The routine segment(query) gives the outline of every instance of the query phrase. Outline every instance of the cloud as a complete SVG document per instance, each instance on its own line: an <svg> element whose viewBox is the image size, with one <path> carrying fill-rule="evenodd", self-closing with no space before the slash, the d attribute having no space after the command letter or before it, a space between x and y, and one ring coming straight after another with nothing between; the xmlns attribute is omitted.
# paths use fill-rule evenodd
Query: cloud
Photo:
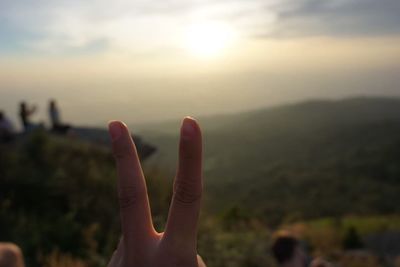
<svg viewBox="0 0 400 267"><path fill-rule="evenodd" d="M152 1L142 0L93 0L89 1L71 0L1 0L0 5L0 52L7 53L19 51L66 53L101 52L112 50L130 50L144 51L176 46L180 35L187 24L199 20L222 20L228 22L248 36L265 38L317 36L323 35L337 37L398 35L400 31L400 0L392 0L251 0L156 0Z"/></svg>
<svg viewBox="0 0 400 267"><path fill-rule="evenodd" d="M396 0L334 0L330 1L312 0L302 0L294 4L288 1L284 7L277 11L278 21L273 34L284 36L313 36L317 35L336 36L366 36L396 35L400 33L400 1Z"/></svg>

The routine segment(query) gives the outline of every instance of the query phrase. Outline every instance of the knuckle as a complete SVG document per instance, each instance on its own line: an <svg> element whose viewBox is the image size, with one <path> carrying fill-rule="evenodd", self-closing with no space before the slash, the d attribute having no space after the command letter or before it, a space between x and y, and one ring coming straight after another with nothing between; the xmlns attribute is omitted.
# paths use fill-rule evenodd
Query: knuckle
<svg viewBox="0 0 400 267"><path fill-rule="evenodd" d="M119 190L118 199L120 207L122 210L132 208L137 202L145 193L135 187L126 187Z"/></svg>
<svg viewBox="0 0 400 267"><path fill-rule="evenodd" d="M196 186L193 182L187 181L182 181L175 184L175 188L174 197L177 202L184 204L191 204L200 201L202 194L202 190L201 186Z"/></svg>

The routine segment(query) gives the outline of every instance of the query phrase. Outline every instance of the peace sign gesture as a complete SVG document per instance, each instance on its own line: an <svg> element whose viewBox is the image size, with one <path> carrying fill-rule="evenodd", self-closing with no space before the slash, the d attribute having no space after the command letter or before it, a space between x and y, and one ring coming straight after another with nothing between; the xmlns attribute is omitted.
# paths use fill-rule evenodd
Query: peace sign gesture
<svg viewBox="0 0 400 267"><path fill-rule="evenodd" d="M202 186L202 140L200 127L194 119L187 117L182 122L179 150L179 161L177 173L174 183L173 197L164 234L157 233L153 226L145 181L134 142L126 125L118 121L114 121L109 124L109 131L111 136L113 151L116 161L118 177L118 194L120 209L122 229L122 238L108 266L111 267L205 267L204 263L197 254L197 226L201 204Z"/></svg>

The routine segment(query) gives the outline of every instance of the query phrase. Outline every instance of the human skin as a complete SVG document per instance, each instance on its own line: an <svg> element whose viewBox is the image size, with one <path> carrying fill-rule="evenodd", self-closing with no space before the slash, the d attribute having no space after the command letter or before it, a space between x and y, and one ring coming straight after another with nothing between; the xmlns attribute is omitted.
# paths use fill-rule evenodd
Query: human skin
<svg viewBox="0 0 400 267"><path fill-rule="evenodd" d="M21 250L17 245L10 243L0 243L0 267L24 267L24 263L23 256Z"/></svg>
<svg viewBox="0 0 400 267"><path fill-rule="evenodd" d="M134 142L126 125L119 121L113 121L109 123L109 130L112 141L112 148L116 162L118 179L117 184L120 210L122 234L119 244L110 261L108 267L206 267L200 256L197 255L197 228L201 204L202 188L202 137L199 125L193 118L187 117L182 121L179 149L179 160L177 173L174 182L172 200L164 233L157 233L153 226L145 180Z"/></svg>

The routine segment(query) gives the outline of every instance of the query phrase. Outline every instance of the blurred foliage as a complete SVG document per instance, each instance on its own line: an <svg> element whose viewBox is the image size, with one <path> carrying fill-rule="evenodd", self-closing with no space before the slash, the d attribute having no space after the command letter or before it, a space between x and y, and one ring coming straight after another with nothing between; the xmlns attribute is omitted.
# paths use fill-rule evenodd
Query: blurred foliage
<svg viewBox="0 0 400 267"><path fill-rule="evenodd" d="M349 227L347 231L344 238L343 239L343 248L346 249L360 249L364 247L363 243L355 227Z"/></svg>
<svg viewBox="0 0 400 267"><path fill-rule="evenodd" d="M0 152L0 241L11 241L21 246L28 266L62 267L67 266L105 266L116 246L120 233L118 206L116 201L115 174L114 162L109 149L74 140L51 136L44 132L38 132L29 136L25 136L13 144L2 145ZM266 229L258 219L248 217L242 208L234 207L218 217L212 217L203 213L199 233L199 251L210 266L274 266L268 252L270 231ZM157 230L162 231L166 220L172 192L171 173L167 175L160 170L153 168L145 171L154 222Z"/></svg>
<svg viewBox="0 0 400 267"><path fill-rule="evenodd" d="M339 261L340 266L353 267L383 267L379 260L376 256L366 253L350 253L342 256Z"/></svg>
<svg viewBox="0 0 400 267"><path fill-rule="evenodd" d="M244 207L249 216L261 217L272 226L277 226L283 221L306 220L330 216L340 217L344 215L352 214L361 216L375 214L386 215L400 212L400 163L400 99L379 98L358 98L335 101L313 101L246 112L238 114L205 117L200 119L204 134L205 152L204 171L207 192L206 207L208 211L218 214L236 206ZM163 123L143 132L147 140L158 147L159 154L149 160L156 166L176 166L176 148L178 140L178 125L171 123Z"/></svg>
<svg viewBox="0 0 400 267"><path fill-rule="evenodd" d="M275 230L287 229L306 243L311 255L323 257L347 267L368 266L375 267L395 266L399 261L400 241L395 239L400 230L400 164L400 117L386 114L400 114L400 105L383 102L391 112L370 113L370 103L367 109L361 100L363 109L349 109L346 103L326 109L317 103L266 112L262 111L224 119L222 123L205 123L206 156L205 161L205 207L202 211L198 244L199 252L209 267L250 267L275 266L269 250ZM116 246L120 233L119 217L115 183L116 178L114 162L109 149L74 139L52 136L41 131L21 138L13 144L0 145L0 241L11 241L20 245L30 267L105 266ZM159 133L148 138L160 147L158 155L145 164L145 172L154 221L157 230L163 231L171 198L173 177L176 158L176 135ZM391 253L386 253L391 245Z"/></svg>
<svg viewBox="0 0 400 267"><path fill-rule="evenodd" d="M0 157L0 240L15 242L21 246L29 266L58 266L55 262L75 262L77 266L105 266L115 248L120 235L119 212L116 200L116 187L115 164L109 149L76 140L52 136L44 132L39 131L29 136L24 136L14 144L1 145ZM152 169L146 176L155 225L157 229L162 230L166 219L171 195L170 180L163 177L159 171ZM86 259L83 264L81 259Z"/></svg>
<svg viewBox="0 0 400 267"><path fill-rule="evenodd" d="M104 259L101 255L109 254L116 242L119 225L115 197L115 180L113 160L108 151L75 141L52 137L43 132L39 132L22 139L16 144L6 146L1 148L0 157L1 195L0 202L0 235L1 239L15 242L21 246L27 260L31 266L38 266L45 263L40 261L56 250L61 253L66 252L77 258L85 258L96 264L105 264Z"/></svg>

